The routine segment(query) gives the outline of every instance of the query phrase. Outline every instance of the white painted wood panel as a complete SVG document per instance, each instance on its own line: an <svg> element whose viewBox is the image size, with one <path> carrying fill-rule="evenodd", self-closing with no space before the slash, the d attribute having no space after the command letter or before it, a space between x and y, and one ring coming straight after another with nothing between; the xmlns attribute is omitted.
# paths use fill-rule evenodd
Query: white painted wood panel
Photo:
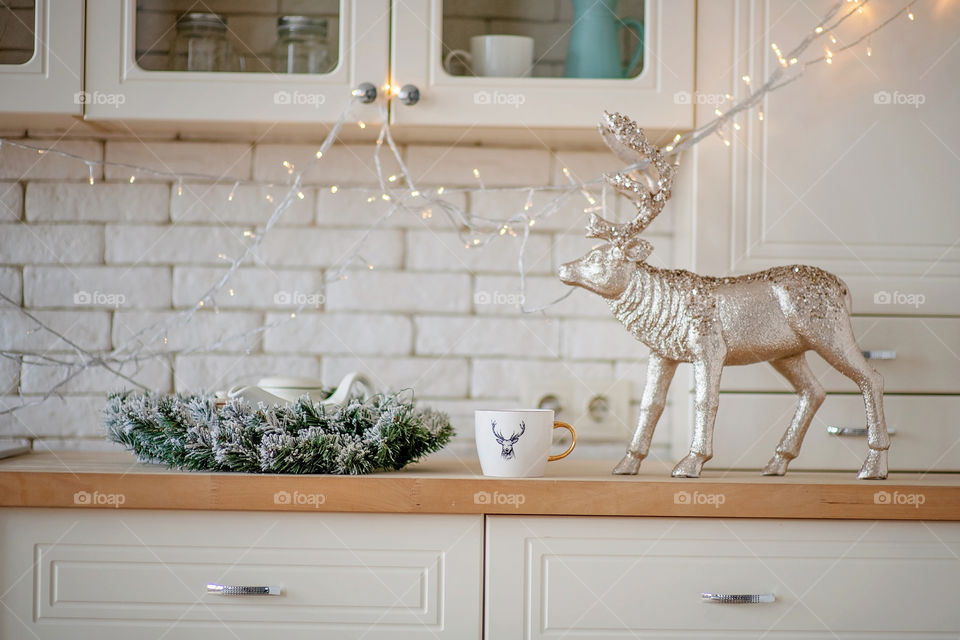
<svg viewBox="0 0 960 640"><path fill-rule="evenodd" d="M421 101L412 107L393 104L391 117L394 123L419 125L584 128L593 128L604 109L623 111L637 118L642 126L652 129L671 130L690 129L693 123L692 99L694 59L695 5L692 0L646 0L644 12L645 38L645 68L637 78L623 80L550 78L486 78L451 76L442 67L442 39L443 19L442 0L412 0L394 4L391 52L392 85L414 84L421 90Z"/></svg>
<svg viewBox="0 0 960 640"><path fill-rule="evenodd" d="M11 609L0 612L0 638L28 637L30 631L44 638L128 638L162 634L166 638L260 638L266 633L279 633L285 638L313 638L329 634L341 638L479 638L482 520L480 516L428 516L158 512L120 512L71 510L4 510L0 515L0 583L11 589L5 601ZM206 594L207 583L282 587L282 596L227 596Z"/></svg>
<svg viewBox="0 0 960 640"><path fill-rule="evenodd" d="M84 6L75 0L35 0L34 56L22 65L0 64L0 113L82 115L82 99L79 95L83 88L83 40Z"/></svg>
<svg viewBox="0 0 960 640"><path fill-rule="evenodd" d="M855 312L906 315L960 312L960 251L960 218L953 214L960 190L956 176L960 129L954 114L960 104L953 88L960 69L960 57L950 54L960 22L959 7L926 3L921 12L922 27L903 18L872 39L872 57L865 56L865 45L838 55L834 64L809 66L805 78L765 99L763 122L754 115L743 121L743 130L730 133L734 143L727 149L719 139L705 142L681 163L698 174L693 257L696 269L715 275L750 272L776 264L810 263L832 270L851 283ZM831 3L825 0L800 5L784 0L728 0L699 4L699 23L716 25L698 32L698 90L705 94L746 92L740 76L765 77L777 63L770 44L788 46L808 34ZM876 6L857 17L861 30L879 22L893 8ZM894 102L892 95L924 96L920 107ZM712 108L698 106L698 123L712 118ZM925 303L895 302L917 294L925 295ZM895 299L892 303L875 302L886 294Z"/></svg>
<svg viewBox="0 0 960 640"><path fill-rule="evenodd" d="M856 317L853 321L854 331L862 350L895 352L895 359L871 359L871 365L883 375L885 391L889 393L960 393L960 318ZM765 363L752 365L729 367L724 370L721 382L722 390L751 391L794 391L786 379ZM828 391L859 392L855 384L834 369L813 352L808 352L807 361L822 386Z"/></svg>
<svg viewBox="0 0 960 640"><path fill-rule="evenodd" d="M894 430L889 456L890 471L960 471L960 397L949 395L885 395L884 406L888 429ZM759 470L768 462L795 412L796 395L775 393L725 393L721 395L714 436L714 458L706 464L707 471L730 468ZM817 412L804 440L800 454L790 465L790 470L849 470L852 474L858 471L867 453L866 436L836 436L826 432L829 426L865 428L865 412L860 394L830 394ZM674 437L673 449L678 460L689 449L689 430Z"/></svg>
<svg viewBox="0 0 960 640"><path fill-rule="evenodd" d="M154 120L172 122L330 122L336 120L349 101L351 90L363 81L381 86L387 77L390 8L388 0L341 0L339 9L340 49L337 67L328 74L224 73L146 71L138 66L135 59L136 0L92 0L87 5L87 43L86 70L88 91L123 97L122 104L93 103L86 106L85 118L95 120ZM374 105L356 105L354 112L356 116L369 122L379 122L379 107Z"/></svg>
<svg viewBox="0 0 960 640"><path fill-rule="evenodd" d="M960 612L955 605L960 589L956 576L960 566L960 525L954 523L848 522L490 516L487 521L487 544L485 636L492 640L516 638L726 638L767 637L808 638L859 638L954 637L960 629ZM701 601L701 593L773 593L776 599L772 604L725 605Z"/></svg>

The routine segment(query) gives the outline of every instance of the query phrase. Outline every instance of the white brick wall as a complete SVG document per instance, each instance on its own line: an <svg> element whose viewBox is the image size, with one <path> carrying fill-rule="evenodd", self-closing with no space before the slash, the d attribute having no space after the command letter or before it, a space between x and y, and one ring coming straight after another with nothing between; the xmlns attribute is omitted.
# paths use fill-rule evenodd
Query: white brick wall
<svg viewBox="0 0 960 640"><path fill-rule="evenodd" d="M518 405L523 380L554 377L605 380L627 377L635 382L630 422L634 421L647 352L610 317L605 301L580 289L542 315L519 312L518 238L503 236L469 250L438 207L426 201L413 213L398 211L370 234L367 229L391 210L374 179L371 144L337 145L307 174L303 193L214 300L207 301L188 324L170 329L150 346L153 352L192 350L148 360L123 372L159 391L217 390L270 375L310 376L334 386L347 371L362 370L382 388L413 388L417 398L450 413L468 456L474 409ZM316 145L138 141L114 139L61 142L57 145L88 157L138 163L171 170L221 174L274 183L233 187L234 177L215 184L199 179L179 181L142 175L131 185L128 170L97 171L91 187L86 164L5 147L0 150L0 291L79 344L97 351L121 347L137 332L192 308L229 266L220 254L236 258L258 236L291 179L283 160L300 168L314 156ZM618 165L609 153L418 145L401 148L418 187L425 193L446 185L444 199L474 215L504 218L523 210L528 191L458 193L456 186L476 187L475 166L486 185L565 185L564 165L577 180L588 180ZM99 412L109 391L131 385L102 370L91 370L63 385L60 398L0 419L0 434L32 437L36 449L104 449ZM554 275L556 264L579 257L597 241L583 239L586 201L576 192L553 215L531 228L527 248L527 307L538 307L569 291ZM44 349L66 360L76 357L68 345L41 330L17 309L0 303L0 348L16 351ZM0 357L0 403L35 399L61 379L64 371ZM650 262L671 266L669 225L649 235L657 248ZM503 3L502 10L520 20L540 20L536 3ZM363 243L346 280L335 280L331 269ZM251 335L210 352L205 349L225 337L251 331ZM614 213L622 219L633 211L608 193ZM530 213L535 213L554 196L536 193ZM471 3L458 2L461 20L470 21ZM669 428L661 425L656 443L669 442ZM551 17L561 6L548 2Z"/></svg>

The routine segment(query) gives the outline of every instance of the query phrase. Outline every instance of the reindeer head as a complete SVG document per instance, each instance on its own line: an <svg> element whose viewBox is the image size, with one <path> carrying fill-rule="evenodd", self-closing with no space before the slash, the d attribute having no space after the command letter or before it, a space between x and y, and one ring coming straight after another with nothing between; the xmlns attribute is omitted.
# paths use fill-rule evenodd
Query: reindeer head
<svg viewBox="0 0 960 640"><path fill-rule="evenodd" d="M492 431L497 441L501 446L501 455L503 459L510 459L514 458L514 446L518 441L525 431L525 423L521 420L519 433L514 433L509 437L505 437L500 433L497 430L495 421L491 421Z"/></svg>
<svg viewBox="0 0 960 640"><path fill-rule="evenodd" d="M580 286L607 298L615 298L625 290L637 268L653 251L652 245L638 236L658 215L670 197L675 168L666 162L659 150L647 142L644 132L631 120L619 114L605 113L600 125L600 132L608 146L623 160L634 165L647 160L635 170L604 176L611 185L634 202L638 212L634 220L621 224L612 223L593 213L587 228L587 236L607 241L579 259L560 265L558 276L565 284ZM652 164L658 173L656 181L644 170ZM657 190L651 193L651 183L655 184Z"/></svg>

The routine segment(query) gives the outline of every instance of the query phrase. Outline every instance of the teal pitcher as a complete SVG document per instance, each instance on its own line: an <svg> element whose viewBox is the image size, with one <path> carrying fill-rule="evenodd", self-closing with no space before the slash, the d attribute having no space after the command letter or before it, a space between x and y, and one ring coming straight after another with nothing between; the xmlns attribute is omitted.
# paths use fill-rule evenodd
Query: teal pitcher
<svg viewBox="0 0 960 640"><path fill-rule="evenodd" d="M590 78L626 78L643 54L643 22L630 18L618 18L615 13L618 0L572 0L574 11L574 17L569 43L565 72L565 77ZM629 28L635 31L640 41L631 56L628 64L623 67L618 35L621 28Z"/></svg>

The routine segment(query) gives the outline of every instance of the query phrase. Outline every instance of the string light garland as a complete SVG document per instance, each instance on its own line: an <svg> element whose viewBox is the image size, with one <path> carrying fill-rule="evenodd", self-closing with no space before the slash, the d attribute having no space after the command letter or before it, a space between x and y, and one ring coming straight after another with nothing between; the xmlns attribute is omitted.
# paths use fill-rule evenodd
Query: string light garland
<svg viewBox="0 0 960 640"><path fill-rule="evenodd" d="M565 166L562 170L566 185L527 187L486 187L478 167L471 170L478 188L440 186L426 190L417 187L393 139L384 104L380 104L380 129L373 153L380 195L367 198L369 204L389 203L388 209L366 229L349 253L327 270L323 289L348 279L351 269L374 270L375 264L361 255L370 234L399 212L412 215L425 223L438 215L458 233L466 250L473 250L505 236L521 238L517 259L520 291L518 308L525 313L540 313L571 295L574 289L540 307L527 308L525 255L530 233L539 221L550 217L579 194L585 201L584 212L607 212L606 183L601 176L585 181L576 180ZM224 289L232 298L237 292L226 285L242 264L249 262L272 228L295 201L304 199L303 176L322 160L346 123L360 94L354 90L347 105L315 153L300 167L285 159L281 163L290 179L283 197L265 194L274 209L261 228L244 230L242 235L249 242L239 256L217 255L228 264L221 277L206 290L194 305L141 329L111 351L101 353L84 347L50 326L1 291L0 299L18 309L34 326L27 333L46 332L58 341L58 350L70 351L70 356L41 350L0 350L0 356L22 364L57 367L63 376L42 395L26 396L18 389L20 404L0 409L0 416L44 402L85 371L98 366L135 387L146 389L135 377L147 360L199 352L213 352L238 343L243 344L266 331L295 319L308 303L302 302L286 316L240 333L224 336L210 345L180 349L166 349L169 332L190 322L199 310L211 306L217 314L216 298ZM849 43L840 45L834 31L853 15L862 15L869 0L838 0L797 46L785 52L773 42L771 48L779 64L759 86L748 73L740 77L748 95L736 102L730 94L724 95L730 106L724 111L717 107L714 119L686 134L679 134L662 150L665 157L674 156L715 134L725 147L733 146L728 133L742 129L736 118L759 106L766 95L798 80L812 64L829 64L839 54L867 41L866 54L872 56L871 36L903 15L911 23L916 21L912 1ZM0 152L7 147L55 155L87 164L89 185L95 185L95 167L113 167L130 172L129 183L134 184L138 176L175 182L177 196L183 196L184 180L218 184L226 182L221 177L191 172L179 173L106 160L93 160L63 150L42 148L16 140L0 139ZM443 194L480 192L526 192L523 208L507 217L470 214ZM227 200L232 201L241 185L278 186L271 183L234 179ZM808 49L826 36L823 55L802 60ZM399 169L385 175L380 154L388 152ZM534 194L546 193L551 196L545 203L534 206ZM333 184L322 187L334 195L348 188ZM625 167L623 171L643 171L646 163ZM362 130L368 126L363 120L353 122ZM757 119L763 122L765 113L757 108ZM132 365L135 371L127 375L122 369ZM600 190L599 203L591 190ZM397 94L392 87L384 93Z"/></svg>

